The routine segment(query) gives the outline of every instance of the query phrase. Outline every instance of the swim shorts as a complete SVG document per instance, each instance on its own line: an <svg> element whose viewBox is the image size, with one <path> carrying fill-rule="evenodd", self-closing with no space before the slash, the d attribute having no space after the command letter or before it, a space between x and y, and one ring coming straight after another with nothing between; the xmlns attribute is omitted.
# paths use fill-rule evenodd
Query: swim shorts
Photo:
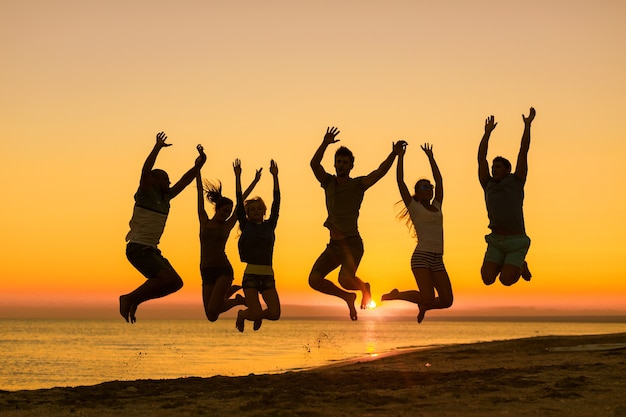
<svg viewBox="0 0 626 417"><path fill-rule="evenodd" d="M270 289L275 289L275 280L273 275L261 275L244 273L242 283L242 288L245 289L249 288L256 289L260 293Z"/></svg>
<svg viewBox="0 0 626 417"><path fill-rule="evenodd" d="M234 278L234 272L232 266L228 265L229 266L215 267L211 267L201 268L202 285L215 285L219 277L224 277L228 278L232 281Z"/></svg>
<svg viewBox="0 0 626 417"><path fill-rule="evenodd" d="M349 271L351 276L356 276L356 271L364 253L364 248L362 240L359 236L353 236L344 239L332 240L328 243L324 252L319 256L312 269L312 273L325 276L337 267L341 265L343 271Z"/></svg>
<svg viewBox="0 0 626 417"><path fill-rule="evenodd" d="M169 261L161 255L161 251L157 248L151 246L130 242L126 245L126 255L131 264L143 275L147 278L152 278L156 277L157 273L164 269L168 269L177 275Z"/></svg>
<svg viewBox="0 0 626 417"><path fill-rule="evenodd" d="M529 237L525 235L500 235L492 233L485 236L485 240L488 244L484 259L484 261L495 263L499 265L508 264L513 265L518 267L522 267L526 255L529 249L531 241Z"/></svg>
<svg viewBox="0 0 626 417"><path fill-rule="evenodd" d="M442 254L431 252L421 251L415 250L412 256L411 261L411 269L420 268L424 268L429 270L432 272L436 272L445 271L445 267L443 263Z"/></svg>

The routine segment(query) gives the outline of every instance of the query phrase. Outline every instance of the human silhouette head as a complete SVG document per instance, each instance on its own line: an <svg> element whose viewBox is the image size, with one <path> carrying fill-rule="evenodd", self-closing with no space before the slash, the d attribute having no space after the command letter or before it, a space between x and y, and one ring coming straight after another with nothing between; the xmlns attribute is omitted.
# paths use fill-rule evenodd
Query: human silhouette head
<svg viewBox="0 0 626 417"><path fill-rule="evenodd" d="M335 161L334 166L336 170L337 176L348 176L351 170L354 166L354 161L355 159L353 154L346 146L342 146L337 149L335 156Z"/></svg>
<svg viewBox="0 0 626 417"><path fill-rule="evenodd" d="M161 192L167 192L170 187L170 182L169 177L166 171L159 169L154 169L151 171L151 175L155 183Z"/></svg>
<svg viewBox="0 0 626 417"><path fill-rule="evenodd" d="M248 220L254 223L261 223L265 216L267 208L262 198L258 197L253 198L249 199L244 202L244 207Z"/></svg>
<svg viewBox="0 0 626 417"><path fill-rule="evenodd" d="M416 200L421 201L431 201L433 194L433 186L428 179L421 179L416 182L415 187L415 195Z"/></svg>
<svg viewBox="0 0 626 417"><path fill-rule="evenodd" d="M509 174L511 173L512 166L509 160L501 156L498 156L493 159L492 168L492 177L497 181L501 180Z"/></svg>
<svg viewBox="0 0 626 417"><path fill-rule="evenodd" d="M204 191L205 191L207 200L213 204L215 208L216 217L220 220L225 221L229 217L232 212L233 208L233 202L230 198L222 196L222 184L218 181L217 185L205 180L204 185Z"/></svg>

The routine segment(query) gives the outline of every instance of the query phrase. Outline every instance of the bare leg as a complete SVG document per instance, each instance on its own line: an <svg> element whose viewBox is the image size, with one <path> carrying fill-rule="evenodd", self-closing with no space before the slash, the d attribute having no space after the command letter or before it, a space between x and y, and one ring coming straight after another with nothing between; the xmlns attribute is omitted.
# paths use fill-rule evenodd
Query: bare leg
<svg viewBox="0 0 626 417"><path fill-rule="evenodd" d="M245 298L245 302L248 308L244 310L240 310L237 317L236 324L237 329L243 333L245 320L255 321L262 320L263 312L259 299L259 294L257 290L253 288L245 288L244 291Z"/></svg>
<svg viewBox="0 0 626 417"><path fill-rule="evenodd" d="M514 265L508 264L503 264L499 279L502 284L506 286L510 286L516 283L519 279L521 275L521 268Z"/></svg>
<svg viewBox="0 0 626 417"><path fill-rule="evenodd" d="M357 319L357 311L355 307L356 294L349 292L343 290L330 281L317 274L312 273L309 277L309 285L314 289L325 294L332 295L344 300L348 306L351 320L356 321Z"/></svg>
<svg viewBox="0 0 626 417"><path fill-rule="evenodd" d="M129 296L127 295L123 295L119 297L120 309L120 313L122 317L127 321L125 322L129 322L129 316L131 308L132 307L130 303Z"/></svg>
<svg viewBox="0 0 626 417"><path fill-rule="evenodd" d="M481 269L481 273L482 279L485 285L490 285L494 283L501 271L502 266L494 262L484 261Z"/></svg>
<svg viewBox="0 0 626 417"><path fill-rule="evenodd" d="M224 300L223 307L222 311L219 313L222 313L229 310L234 307L240 305L245 305L245 299L242 295L238 294L233 298L232 298Z"/></svg>
<svg viewBox="0 0 626 417"><path fill-rule="evenodd" d="M225 296L225 299L228 299L233 295L239 290L242 288L240 285L231 285L227 292Z"/></svg>
<svg viewBox="0 0 626 417"><path fill-rule="evenodd" d="M231 289L232 277L224 276L219 276L213 285L203 285L203 297L205 313L208 320L212 322L216 321L221 313L225 311L225 298ZM236 304L231 304L231 308Z"/></svg>
<svg viewBox="0 0 626 417"><path fill-rule="evenodd" d="M262 315L262 319L258 319L254 321L253 329L256 331L260 328L264 319L275 321L279 319L281 314L280 303L276 288L265 291L261 293L264 301L267 306L267 308L263 310Z"/></svg>
<svg viewBox="0 0 626 417"><path fill-rule="evenodd" d="M393 300L402 300L411 302L417 304L419 308L419 312L417 318L418 323L421 323L427 310L430 309L437 304L438 300L435 296L435 284L438 274L441 275L441 273L433 272L426 268L413 268L413 273L420 291L411 290L402 292L395 289L388 293L383 295L381 299L382 301ZM444 272L446 278L448 274Z"/></svg>
<svg viewBox="0 0 626 417"><path fill-rule="evenodd" d="M364 282L364 288L362 291L362 299L360 309L364 309L368 308L371 302L371 291L370 284L366 282Z"/></svg>
<svg viewBox="0 0 626 417"><path fill-rule="evenodd" d="M245 319L244 314L245 310L239 310L236 321L236 328L241 332L245 331L244 330Z"/></svg>
<svg viewBox="0 0 626 417"><path fill-rule="evenodd" d="M532 275L528 267L528 265L526 261L524 261L524 262L521 269L521 275L524 280L529 281L531 280Z"/></svg>
<svg viewBox="0 0 626 417"><path fill-rule="evenodd" d="M442 271L438 271L431 274L434 287L436 290L438 296L429 304L419 304L419 312L417 318L418 324L423 321L426 311L436 309L442 309L449 308L453 302L453 295L450 280L446 270Z"/></svg>
<svg viewBox="0 0 626 417"><path fill-rule="evenodd" d="M183 286L183 282L179 275L172 269L162 269L155 277L147 279L143 284L129 294L120 296L120 314L124 317L127 322L134 323L136 320L135 313L139 304L149 300L163 297L179 290Z"/></svg>

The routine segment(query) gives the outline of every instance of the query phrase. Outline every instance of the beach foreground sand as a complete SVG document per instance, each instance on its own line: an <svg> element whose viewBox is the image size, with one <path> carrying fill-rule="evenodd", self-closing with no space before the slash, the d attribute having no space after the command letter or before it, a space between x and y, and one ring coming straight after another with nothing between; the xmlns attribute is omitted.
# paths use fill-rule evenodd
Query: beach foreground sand
<svg viewBox="0 0 626 417"><path fill-rule="evenodd" d="M253 375L241 377L184 378L172 380L147 380L105 383L93 386L10 392L0 391L0 413L3 417L24 416L121 416L125 417L194 416L266 416L271 417L298 416L482 416L569 416L626 417L626 333L609 335L545 337L440 347L387 356L373 360L365 359L308 371L271 375Z"/></svg>

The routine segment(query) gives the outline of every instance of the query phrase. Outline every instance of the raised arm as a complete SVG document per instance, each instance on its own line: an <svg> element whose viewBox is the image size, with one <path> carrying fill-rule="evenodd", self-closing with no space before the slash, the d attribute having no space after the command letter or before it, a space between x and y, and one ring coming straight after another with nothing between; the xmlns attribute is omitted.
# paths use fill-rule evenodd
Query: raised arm
<svg viewBox="0 0 626 417"><path fill-rule="evenodd" d="M156 136L156 142L152 150L143 165L140 180L139 188L149 188L153 183L153 179L151 173L157 158L158 154L163 147L168 147L172 145L164 142L168 139L164 132L159 132Z"/></svg>
<svg viewBox="0 0 626 417"><path fill-rule="evenodd" d="M335 139L340 132L337 127L328 127L322 143L316 151L314 155L311 160L310 165L315 176L318 181L322 182L327 174L326 172L321 164L324 154L328 146L339 141L340 140Z"/></svg>
<svg viewBox="0 0 626 417"><path fill-rule="evenodd" d="M530 143L531 133L530 135L532 121L534 120L536 114L535 110L532 106L529 111L528 117L522 116L525 125L524 130L521 141L520 149L517 160L515 174L518 178L525 182L527 175L528 168L527 159Z"/></svg>
<svg viewBox="0 0 626 417"><path fill-rule="evenodd" d="M404 158L406 147L406 141L402 150L398 155L397 167L396 174L397 183L400 194L403 201L407 209L411 201L412 197L409 190L404 181Z"/></svg>
<svg viewBox="0 0 626 417"><path fill-rule="evenodd" d="M406 142L401 140L395 143L392 143L392 151L376 170L373 171L364 178L363 183L366 190L377 182L388 172L392 165L394 161L396 156L403 150Z"/></svg>
<svg viewBox="0 0 626 417"><path fill-rule="evenodd" d="M200 225L202 227L210 220L206 212L204 204L204 190L200 170L198 170L196 176L197 200L197 208Z"/></svg>
<svg viewBox="0 0 626 417"><path fill-rule="evenodd" d="M251 193L260 180L262 171L263 168L258 168L260 169L256 170L255 177L251 183L242 194L242 197L244 201Z"/></svg>
<svg viewBox="0 0 626 417"><path fill-rule="evenodd" d="M202 145L198 144L196 148L197 148L199 155L196 159L193 167L183 175L179 181L170 188L170 192L172 197L173 198L181 192L185 187L191 183L196 176L200 169L206 161L206 156L203 149Z"/></svg>
<svg viewBox="0 0 626 417"><path fill-rule="evenodd" d="M482 184L489 180L491 177L489 170L489 164L487 160L488 143L490 138L491 133L497 125L493 115L490 115L485 121L484 134L479 145L478 154L478 175L480 183Z"/></svg>
<svg viewBox="0 0 626 417"><path fill-rule="evenodd" d="M435 183L434 198L436 200L440 203L442 203L444 192L442 176L439 169L434 157L433 150L433 146L427 143L423 145L422 144L421 148L425 153L429 160L433 177Z"/></svg>
<svg viewBox="0 0 626 417"><path fill-rule="evenodd" d="M235 213L237 217L240 222L240 228L245 222L245 209L243 203L242 189L241 182L241 163L239 159L236 159L233 164L234 174L235 174L236 192L236 202Z"/></svg>
<svg viewBox="0 0 626 417"><path fill-rule="evenodd" d="M278 218L280 203L280 190L278 176L278 167L275 161L271 159L270 166L270 172L273 177L273 201L270 212L270 216L269 220L275 223Z"/></svg>
<svg viewBox="0 0 626 417"><path fill-rule="evenodd" d="M244 204L244 200L252 191L260 179L262 170L262 168L257 170L254 179L245 192L242 192L241 177L242 168L241 167L241 161L238 159L236 159L233 164L236 182L236 205L235 209L236 217L240 222L240 226L244 225L246 221L246 217Z"/></svg>

